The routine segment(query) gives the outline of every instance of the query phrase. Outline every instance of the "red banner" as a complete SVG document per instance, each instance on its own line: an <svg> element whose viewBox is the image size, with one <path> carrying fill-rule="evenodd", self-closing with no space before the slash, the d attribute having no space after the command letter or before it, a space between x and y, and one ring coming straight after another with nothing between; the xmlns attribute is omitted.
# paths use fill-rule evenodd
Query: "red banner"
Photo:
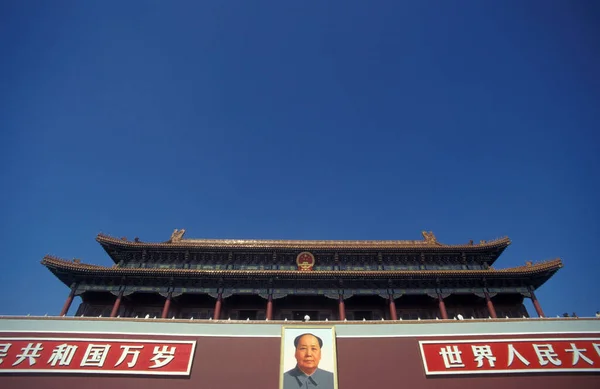
<svg viewBox="0 0 600 389"><path fill-rule="evenodd" d="M105 339L71 338L0 338L0 373L83 373L161 375L189 375L195 348L196 341Z"/></svg>
<svg viewBox="0 0 600 389"><path fill-rule="evenodd" d="M425 341L419 342L426 375L447 374L523 373L542 372L600 372L600 338L537 338L535 339L492 339Z"/></svg>

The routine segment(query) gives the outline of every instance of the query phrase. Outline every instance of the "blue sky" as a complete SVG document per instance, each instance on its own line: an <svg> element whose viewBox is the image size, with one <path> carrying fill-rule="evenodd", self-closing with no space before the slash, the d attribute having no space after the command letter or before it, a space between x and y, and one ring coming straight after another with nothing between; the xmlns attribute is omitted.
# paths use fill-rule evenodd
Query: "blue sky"
<svg viewBox="0 0 600 389"><path fill-rule="evenodd" d="M186 238L421 239L421 230L432 230L440 242L457 244L509 235L513 243L495 264L500 268L561 257L566 265L537 294L547 316L574 312L587 317L600 310L598 299L599 173L600 70L600 7L594 1L337 1L227 1L104 1L4 1L0 6L0 138L2 190L0 194L1 314L58 314L69 290L39 263L45 253L102 265L113 264L94 239L99 232L151 241L167 240L174 228L187 228Z"/></svg>

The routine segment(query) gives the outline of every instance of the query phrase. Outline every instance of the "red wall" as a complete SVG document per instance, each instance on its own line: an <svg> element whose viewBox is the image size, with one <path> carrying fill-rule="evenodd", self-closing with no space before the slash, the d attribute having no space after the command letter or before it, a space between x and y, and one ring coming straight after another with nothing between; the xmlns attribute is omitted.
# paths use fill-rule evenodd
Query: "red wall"
<svg viewBox="0 0 600 389"><path fill-rule="evenodd" d="M123 388L166 389L229 389L238 388L277 389L279 382L280 350L280 339L274 338L197 337L196 352L190 376L181 378L159 377L47 374L43 375L9 374L0 374L0 389L41 388L83 388L87 389L102 388L119 389ZM441 387L445 389L483 388L487 389L526 388L600 388L600 375L575 373L569 374L526 374L434 377L425 377L417 339L413 338L337 338L338 385L339 389L358 389L371 388L384 389ZM160 338L189 340L189 337L175 337L95 335L93 337L140 339ZM31 337L60 337L56 334L36 334ZM28 334L6 334L2 336L26 337ZM87 334L81 337L91 337Z"/></svg>

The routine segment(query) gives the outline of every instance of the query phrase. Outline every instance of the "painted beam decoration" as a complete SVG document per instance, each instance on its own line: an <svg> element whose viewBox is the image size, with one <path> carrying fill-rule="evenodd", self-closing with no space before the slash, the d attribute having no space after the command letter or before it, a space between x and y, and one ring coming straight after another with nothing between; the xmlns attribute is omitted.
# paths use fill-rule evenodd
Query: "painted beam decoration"
<svg viewBox="0 0 600 389"><path fill-rule="evenodd" d="M600 372L600 338L546 338L524 339L487 339L419 341L420 349L426 375L521 373L582 372Z"/></svg>
<svg viewBox="0 0 600 389"><path fill-rule="evenodd" d="M31 337L27 338L5 337L0 339L0 373L56 373L115 374L156 375L178 375L189 376L196 343L195 341L108 339L74 338L43 338Z"/></svg>

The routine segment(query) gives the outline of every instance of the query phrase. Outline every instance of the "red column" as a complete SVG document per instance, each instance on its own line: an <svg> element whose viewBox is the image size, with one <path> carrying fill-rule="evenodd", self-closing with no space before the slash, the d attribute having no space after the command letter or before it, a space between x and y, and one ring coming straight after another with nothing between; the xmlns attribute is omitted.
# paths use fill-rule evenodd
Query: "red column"
<svg viewBox="0 0 600 389"><path fill-rule="evenodd" d="M266 312L266 320L272 320L273 312L273 307L272 294L269 294L268 297Z"/></svg>
<svg viewBox="0 0 600 389"><path fill-rule="evenodd" d="M344 321L346 319L345 312L345 306L343 297L340 293L339 300L339 319L340 321Z"/></svg>
<svg viewBox="0 0 600 389"><path fill-rule="evenodd" d="M73 286L65 302L61 311L60 316L65 316L67 313L69 309L75 294L76 286Z"/></svg>
<svg viewBox="0 0 600 389"><path fill-rule="evenodd" d="M169 292L165 301L161 317L163 319L167 318L167 314L168 315L171 303L172 296L172 292Z"/></svg>
<svg viewBox="0 0 600 389"><path fill-rule="evenodd" d="M123 294L123 291L121 290L118 295L116 299L111 312L110 317L116 317L120 306Z"/></svg>
<svg viewBox="0 0 600 389"><path fill-rule="evenodd" d="M491 317L495 319L497 318L497 315L493 304L489 295L487 291L484 292L488 310Z"/></svg>
<svg viewBox="0 0 600 389"><path fill-rule="evenodd" d="M389 300L389 304L390 314L391 320L398 320L396 308L395 301L392 295L390 293Z"/></svg>
<svg viewBox="0 0 600 389"><path fill-rule="evenodd" d="M219 292L218 295L217 300L215 304L214 313L214 320L219 320L220 313L222 304L222 293Z"/></svg>
<svg viewBox="0 0 600 389"><path fill-rule="evenodd" d="M545 317L545 316L541 307L535 295L533 288L530 287L529 289L531 298L532 301L537 314L540 317Z"/></svg>
<svg viewBox="0 0 600 389"><path fill-rule="evenodd" d="M445 304L441 295L442 294L438 294L439 308L442 319L448 319L448 317L446 309Z"/></svg>

